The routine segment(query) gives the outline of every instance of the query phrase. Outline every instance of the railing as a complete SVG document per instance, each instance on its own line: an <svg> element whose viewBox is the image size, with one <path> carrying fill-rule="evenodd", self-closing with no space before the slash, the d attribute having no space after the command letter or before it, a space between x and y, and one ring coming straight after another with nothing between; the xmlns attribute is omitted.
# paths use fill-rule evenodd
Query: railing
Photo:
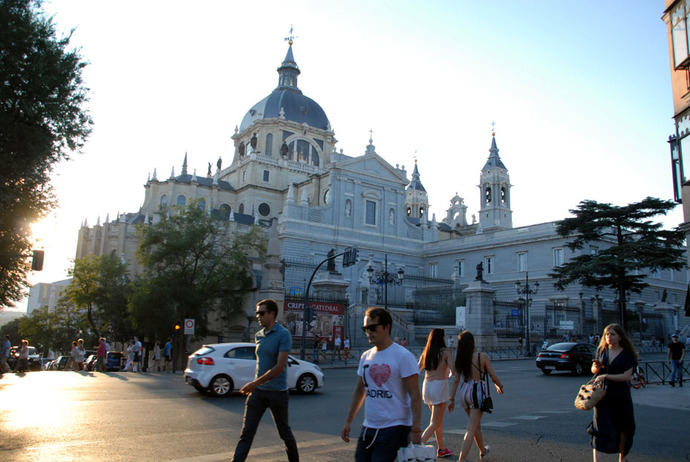
<svg viewBox="0 0 690 462"><path fill-rule="evenodd" d="M670 376L673 369L671 365L666 361L648 361L640 363L640 367L643 369L647 383L656 383L665 384ZM686 381L690 380L690 372L687 366L683 365L682 367L683 371L682 376L685 377L682 381Z"/></svg>

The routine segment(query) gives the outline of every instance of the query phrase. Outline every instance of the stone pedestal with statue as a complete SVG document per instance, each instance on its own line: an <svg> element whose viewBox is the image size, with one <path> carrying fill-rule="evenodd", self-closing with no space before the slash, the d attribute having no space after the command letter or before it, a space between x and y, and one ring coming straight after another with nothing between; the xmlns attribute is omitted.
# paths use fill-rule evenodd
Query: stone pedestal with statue
<svg viewBox="0 0 690 462"><path fill-rule="evenodd" d="M466 298L465 323L465 329L469 331L473 334L475 341L475 347L477 351L488 351L495 350L498 344L496 334L494 328L494 304L495 290L490 287L490 284L483 280L478 279L471 282L464 291Z"/></svg>

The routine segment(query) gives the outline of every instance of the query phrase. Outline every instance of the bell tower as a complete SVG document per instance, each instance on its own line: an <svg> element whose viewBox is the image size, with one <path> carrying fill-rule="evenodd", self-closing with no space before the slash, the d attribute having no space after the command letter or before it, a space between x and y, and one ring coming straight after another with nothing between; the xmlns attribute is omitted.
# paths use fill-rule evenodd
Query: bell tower
<svg viewBox="0 0 690 462"><path fill-rule="evenodd" d="M495 137L495 132L492 131L492 138L489 158L481 171L479 188L480 192L479 232L512 228L512 211L510 207L510 190L511 186L507 169L500 159Z"/></svg>
<svg viewBox="0 0 690 462"><path fill-rule="evenodd" d="M416 158L411 180L406 189L406 202L405 207L407 216L423 219L426 219L429 205L428 202L428 196L426 191L420 180L420 175L417 166L417 161Z"/></svg>

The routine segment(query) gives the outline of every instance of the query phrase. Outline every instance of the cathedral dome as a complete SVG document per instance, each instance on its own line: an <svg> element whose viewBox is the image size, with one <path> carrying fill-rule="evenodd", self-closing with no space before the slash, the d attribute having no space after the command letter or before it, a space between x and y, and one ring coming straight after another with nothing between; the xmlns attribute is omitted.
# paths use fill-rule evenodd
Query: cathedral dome
<svg viewBox="0 0 690 462"><path fill-rule="evenodd" d="M299 123L305 123L312 127L325 130L331 130L329 121L324 111L318 103L303 94L297 86L297 77L300 73L292 53L292 46L291 44L285 58L281 65L277 70L279 74L279 85L273 92L253 106L245 115L240 126L240 133L246 129L257 120L269 118L282 118Z"/></svg>

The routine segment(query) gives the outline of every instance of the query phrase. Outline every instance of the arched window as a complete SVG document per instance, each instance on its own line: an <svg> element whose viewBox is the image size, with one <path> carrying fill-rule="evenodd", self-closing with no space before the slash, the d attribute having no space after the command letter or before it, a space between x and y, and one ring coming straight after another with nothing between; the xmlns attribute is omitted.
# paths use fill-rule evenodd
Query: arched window
<svg viewBox="0 0 690 462"><path fill-rule="evenodd" d="M409 216L411 216L411 207L408 207L406 211L406 215Z"/></svg>
<svg viewBox="0 0 690 462"><path fill-rule="evenodd" d="M485 189L485 203L489 204L489 202L490 204L492 199L491 196L492 192L490 187L487 186Z"/></svg>
<svg viewBox="0 0 690 462"><path fill-rule="evenodd" d="M184 207L186 204L186 199L184 195L179 195L177 198L176 204L181 207Z"/></svg>
<svg viewBox="0 0 690 462"><path fill-rule="evenodd" d="M242 202L239 206L239 210L238 208L240 214L244 214L244 205Z"/></svg>
<svg viewBox="0 0 690 462"><path fill-rule="evenodd" d="M422 216L423 218L425 211L424 207L420 207L419 211L420 215L421 218Z"/></svg>
<svg viewBox="0 0 690 462"><path fill-rule="evenodd" d="M226 220L230 218L231 211L231 207L227 204L222 204L220 207L220 215L221 219Z"/></svg>
<svg viewBox="0 0 690 462"><path fill-rule="evenodd" d="M501 187L500 193L501 195L501 202L502 204L506 204L507 202L507 194L506 189L505 187Z"/></svg>
<svg viewBox="0 0 690 462"><path fill-rule="evenodd" d="M160 199L160 207L163 208L167 207L168 203L168 200L167 195L163 194Z"/></svg>
<svg viewBox="0 0 690 462"><path fill-rule="evenodd" d="M316 150L314 149L312 149L311 158L311 164L315 166L319 166L319 156Z"/></svg>
<svg viewBox="0 0 690 462"><path fill-rule="evenodd" d="M273 137L270 133L266 135L265 155L268 156L272 156L272 149Z"/></svg>
<svg viewBox="0 0 690 462"><path fill-rule="evenodd" d="M238 148L238 150L240 157L243 157L245 153L245 146L244 142L241 142Z"/></svg>
<svg viewBox="0 0 690 462"><path fill-rule="evenodd" d="M197 203L198 206L200 210L204 211L206 206L205 199L201 198Z"/></svg>

